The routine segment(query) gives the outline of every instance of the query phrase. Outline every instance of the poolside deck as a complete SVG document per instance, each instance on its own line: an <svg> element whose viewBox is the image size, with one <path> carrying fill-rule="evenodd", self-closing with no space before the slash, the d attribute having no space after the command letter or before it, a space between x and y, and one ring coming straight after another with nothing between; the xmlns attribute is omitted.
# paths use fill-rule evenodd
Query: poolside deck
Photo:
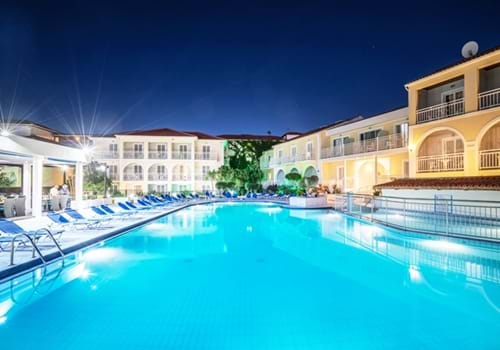
<svg viewBox="0 0 500 350"><path fill-rule="evenodd" d="M63 233L58 241L64 253L68 254L84 247L93 245L103 240L123 233L128 230L141 225L165 215L192 205L220 201L217 199L201 200L176 203L153 211L144 211L125 219L115 218L108 223L104 223L100 229L77 229L67 230ZM14 258L14 265L10 264L11 257L10 246L4 245L5 250L0 250L0 280L7 277L14 275L35 266L43 264L38 256L33 257L31 246L24 247L20 246L15 253ZM29 218L15 221L17 224L27 231L51 226L51 222L46 216L41 219ZM48 261L59 258L60 254L50 240L40 240L38 245ZM90 217L94 216L90 209L85 209L81 211L85 216Z"/></svg>

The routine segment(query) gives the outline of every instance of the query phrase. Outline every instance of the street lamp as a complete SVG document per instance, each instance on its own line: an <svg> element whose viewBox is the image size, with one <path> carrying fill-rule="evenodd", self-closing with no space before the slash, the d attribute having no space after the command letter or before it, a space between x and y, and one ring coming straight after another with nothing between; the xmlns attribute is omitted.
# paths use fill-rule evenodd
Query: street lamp
<svg viewBox="0 0 500 350"><path fill-rule="evenodd" d="M104 178L104 198L107 198L107 171L109 167L105 164L101 164L99 167L99 170L103 172Z"/></svg>

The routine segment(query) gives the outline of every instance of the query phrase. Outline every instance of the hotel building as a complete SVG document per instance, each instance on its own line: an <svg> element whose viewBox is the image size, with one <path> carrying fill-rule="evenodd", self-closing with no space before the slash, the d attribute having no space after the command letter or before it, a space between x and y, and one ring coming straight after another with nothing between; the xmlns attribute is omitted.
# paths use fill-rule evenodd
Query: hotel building
<svg viewBox="0 0 500 350"><path fill-rule="evenodd" d="M212 183L208 177L208 172L217 169L224 164L224 139L199 132L181 131L165 128L160 129L144 130L119 133L102 137L91 137L93 144L92 158L96 161L107 166L109 176L118 190L124 193L136 193L182 191L204 191L213 189Z"/></svg>
<svg viewBox="0 0 500 350"><path fill-rule="evenodd" d="M441 178L456 178L475 177L470 180L478 182L474 187L485 181L481 176L500 176L500 48L495 48L449 66L409 83L405 87L408 92L408 106L366 118L358 117L313 130L276 146L262 157L261 165L266 176L265 183L285 184L285 174L298 171L302 176L318 175L320 184L334 186L344 192L371 193L375 185L386 183L389 188L404 183L417 188L420 179Z"/></svg>

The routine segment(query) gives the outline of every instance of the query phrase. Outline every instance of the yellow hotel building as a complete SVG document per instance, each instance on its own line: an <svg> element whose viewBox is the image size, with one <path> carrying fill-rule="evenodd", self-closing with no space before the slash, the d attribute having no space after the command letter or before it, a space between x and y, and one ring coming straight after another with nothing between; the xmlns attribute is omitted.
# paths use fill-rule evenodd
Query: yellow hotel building
<svg viewBox="0 0 500 350"><path fill-rule="evenodd" d="M410 128L409 143L410 175L417 178L432 177L451 177L500 175L500 48L496 48L460 62L407 84Z"/></svg>
<svg viewBox="0 0 500 350"><path fill-rule="evenodd" d="M408 106L366 118L358 117L313 130L275 146L264 154L261 164L266 175L266 184L273 183L286 184L285 175L290 172L298 172L304 176L317 175L321 184L339 188L343 192L372 193L374 185L385 183L395 179L408 178L432 178L500 175L500 48L496 48L459 62L409 83L405 86L408 92Z"/></svg>

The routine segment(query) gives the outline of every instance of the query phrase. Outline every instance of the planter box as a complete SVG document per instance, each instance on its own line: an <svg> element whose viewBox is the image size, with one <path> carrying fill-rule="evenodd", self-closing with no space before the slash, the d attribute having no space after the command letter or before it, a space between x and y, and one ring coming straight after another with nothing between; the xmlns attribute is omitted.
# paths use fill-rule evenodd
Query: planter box
<svg viewBox="0 0 500 350"><path fill-rule="evenodd" d="M289 199L289 203L291 207L306 208L311 208L326 207L327 205L327 199L324 195L319 197L292 197Z"/></svg>

